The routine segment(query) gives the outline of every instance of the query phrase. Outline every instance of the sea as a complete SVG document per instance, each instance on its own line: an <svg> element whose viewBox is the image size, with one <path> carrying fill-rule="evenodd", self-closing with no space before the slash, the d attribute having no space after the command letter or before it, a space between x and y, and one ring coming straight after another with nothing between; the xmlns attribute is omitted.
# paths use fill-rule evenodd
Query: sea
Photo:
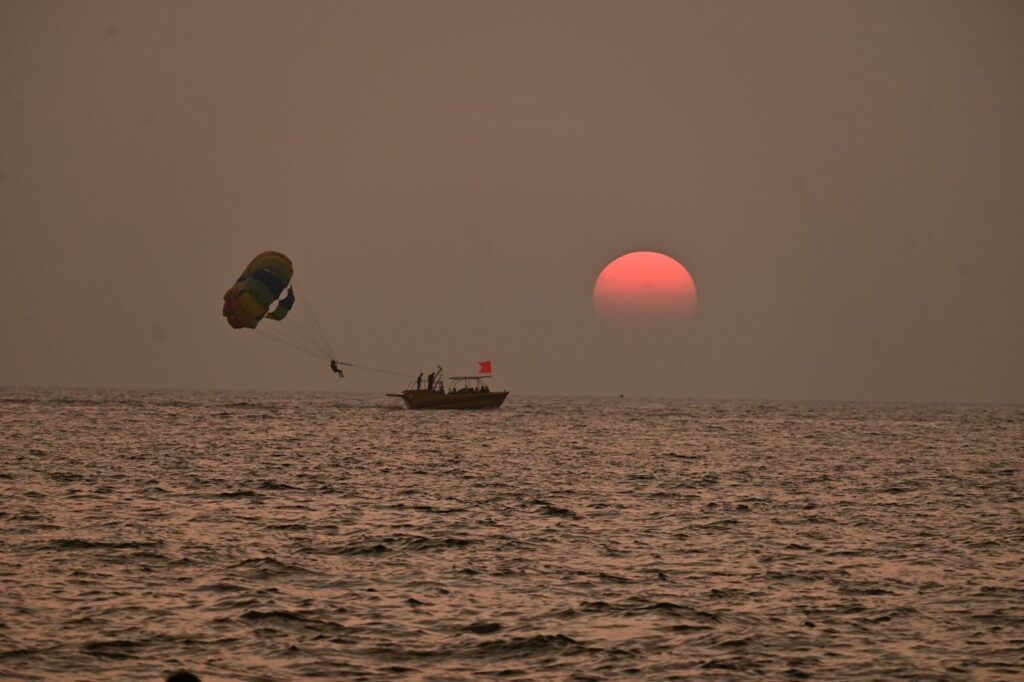
<svg viewBox="0 0 1024 682"><path fill-rule="evenodd" d="M1024 680L1024 406L821 402L762 402L511 396L501 409L476 412L411 412L384 395L0 388L0 680L160 680L182 668L209 680L677 680Z"/></svg>

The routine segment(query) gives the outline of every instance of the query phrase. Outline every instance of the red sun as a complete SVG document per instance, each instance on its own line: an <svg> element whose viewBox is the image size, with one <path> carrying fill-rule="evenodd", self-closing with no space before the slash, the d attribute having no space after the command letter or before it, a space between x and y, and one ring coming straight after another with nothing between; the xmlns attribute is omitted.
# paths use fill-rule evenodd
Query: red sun
<svg viewBox="0 0 1024 682"><path fill-rule="evenodd" d="M697 298L695 283L688 271L676 260L664 254L648 251L637 251L621 256L606 266L599 275L594 287L593 298L595 309L603 319L615 322L657 323L683 321L690 318L695 311Z"/></svg>

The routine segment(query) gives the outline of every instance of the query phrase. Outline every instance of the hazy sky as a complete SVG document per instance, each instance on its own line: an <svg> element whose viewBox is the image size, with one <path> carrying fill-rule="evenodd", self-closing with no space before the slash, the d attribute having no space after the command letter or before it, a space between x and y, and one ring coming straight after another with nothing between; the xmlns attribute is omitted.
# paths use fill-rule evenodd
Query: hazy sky
<svg viewBox="0 0 1024 682"><path fill-rule="evenodd" d="M452 372L474 370L476 360L493 359L497 386L522 394L613 394L705 397L989 401L1024 401L1024 2L683 2L40 2L0 0L0 240L4 251L0 384L389 391L405 387L402 379L353 370L343 383L323 363L226 324L220 298L254 254L273 248L293 257L299 301L310 300L340 359L410 373L441 363ZM596 275L612 258L639 248L667 253L690 269L700 293L696 316L684 327L655 334L608 329L594 314L590 296Z"/></svg>

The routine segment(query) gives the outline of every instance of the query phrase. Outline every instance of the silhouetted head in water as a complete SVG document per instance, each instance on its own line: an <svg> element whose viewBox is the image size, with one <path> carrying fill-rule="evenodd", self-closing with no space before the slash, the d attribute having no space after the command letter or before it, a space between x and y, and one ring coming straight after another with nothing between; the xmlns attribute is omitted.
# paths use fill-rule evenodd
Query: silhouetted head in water
<svg viewBox="0 0 1024 682"><path fill-rule="evenodd" d="M166 682L201 682L200 678L194 674L186 670L180 670L173 673L166 678Z"/></svg>

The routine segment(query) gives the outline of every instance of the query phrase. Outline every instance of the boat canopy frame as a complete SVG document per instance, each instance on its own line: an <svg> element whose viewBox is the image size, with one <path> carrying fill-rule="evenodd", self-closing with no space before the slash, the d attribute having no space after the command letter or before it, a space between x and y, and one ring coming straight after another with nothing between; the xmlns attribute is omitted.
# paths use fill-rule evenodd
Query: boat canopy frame
<svg viewBox="0 0 1024 682"><path fill-rule="evenodd" d="M441 392L447 393L458 392L462 390L491 392L484 380L492 378L493 374L466 375L446 377L442 366L439 365L434 373L434 390L437 391L439 386L441 387ZM407 390L414 390L417 382L413 379L409 384ZM427 390L424 387L419 390Z"/></svg>
<svg viewBox="0 0 1024 682"><path fill-rule="evenodd" d="M492 375L489 374L485 375L472 375L454 376L450 377L449 393L468 392L490 392L489 388L483 380L491 377Z"/></svg>

